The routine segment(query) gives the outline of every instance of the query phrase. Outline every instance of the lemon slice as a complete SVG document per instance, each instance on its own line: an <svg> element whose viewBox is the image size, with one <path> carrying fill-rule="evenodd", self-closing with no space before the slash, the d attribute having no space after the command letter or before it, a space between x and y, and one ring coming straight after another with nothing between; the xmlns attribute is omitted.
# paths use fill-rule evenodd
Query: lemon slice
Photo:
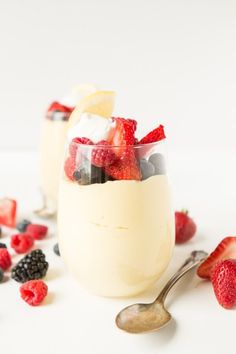
<svg viewBox="0 0 236 354"><path fill-rule="evenodd" d="M71 91L72 91L72 94L80 96L82 100L85 96L87 96L97 91L98 91L98 87L92 84L86 83L85 83L73 87Z"/></svg>
<svg viewBox="0 0 236 354"><path fill-rule="evenodd" d="M87 96L85 96L79 103L75 108L70 117L68 126L71 127L73 126L80 120L81 114L86 112L89 113L98 115L106 118L110 118L112 114L114 108L115 96L115 92L111 91L97 91Z"/></svg>

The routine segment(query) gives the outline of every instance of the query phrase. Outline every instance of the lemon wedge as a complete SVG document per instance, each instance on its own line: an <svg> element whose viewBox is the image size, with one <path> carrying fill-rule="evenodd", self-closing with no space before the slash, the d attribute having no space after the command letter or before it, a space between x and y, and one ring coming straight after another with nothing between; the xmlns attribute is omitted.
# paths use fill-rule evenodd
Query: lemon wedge
<svg viewBox="0 0 236 354"><path fill-rule="evenodd" d="M68 126L71 127L73 126L80 120L81 114L86 112L91 114L95 114L106 118L110 118L112 114L114 108L115 98L115 92L111 91L97 91L85 97L78 103L78 104L73 111L69 119L69 123Z"/></svg>

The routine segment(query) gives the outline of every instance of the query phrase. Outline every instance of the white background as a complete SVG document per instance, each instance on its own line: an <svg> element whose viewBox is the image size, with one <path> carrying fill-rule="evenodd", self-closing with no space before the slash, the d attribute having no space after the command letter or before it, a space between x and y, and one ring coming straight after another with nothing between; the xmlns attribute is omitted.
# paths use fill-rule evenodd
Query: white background
<svg viewBox="0 0 236 354"><path fill-rule="evenodd" d="M160 122L166 125L169 138L169 146L174 149L196 149L235 148L236 116L235 96L236 92L236 2L232 0L87 0L0 0L0 126L0 148L36 148L41 120L45 110L50 101L65 94L71 86L83 82L93 82L104 88L117 90L116 114L138 118L142 132Z"/></svg>
<svg viewBox="0 0 236 354"><path fill-rule="evenodd" d="M21 215L28 216L36 197L37 179L37 153L40 125L44 112L51 100L62 96L74 85L84 82L94 83L105 89L113 89L118 93L115 114L136 118L140 124L140 135L162 122L166 127L170 158L169 164L175 208L187 207L199 226L196 238L185 246L177 247L169 274L178 266L190 250L201 247L210 252L224 236L236 235L236 138L236 2L232 0L118 0L69 0L0 0L0 194L16 197L19 202ZM1 285L0 310L1 345L10 354L22 353L29 354L34 344L36 354L43 351L52 354L78 353L87 354L173 353L194 354L205 352L217 354L234 348L235 312L223 310L216 302L210 285L193 278L170 299L169 304L176 321L172 326L161 333L145 336L128 336L116 330L113 320L117 311L134 300L107 300L90 296L68 277L60 261L56 261L50 246L56 241L49 237L44 246L58 276L48 276L47 281L52 294L46 305L34 311L18 299L14 281ZM154 298L156 290L139 297L137 301L147 301ZM22 339L28 334L28 347ZM93 314L95 319L94 325L90 319ZM35 344L39 340L42 346Z"/></svg>

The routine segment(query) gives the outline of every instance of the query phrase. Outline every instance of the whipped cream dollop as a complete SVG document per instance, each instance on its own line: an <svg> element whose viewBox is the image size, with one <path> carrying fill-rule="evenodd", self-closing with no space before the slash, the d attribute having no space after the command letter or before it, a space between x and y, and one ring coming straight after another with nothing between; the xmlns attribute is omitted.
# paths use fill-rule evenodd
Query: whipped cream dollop
<svg viewBox="0 0 236 354"><path fill-rule="evenodd" d="M116 122L113 122L111 118L106 118L93 114L87 113L83 113L78 123L71 128L68 132L68 137L69 141L76 137L84 137L88 138L94 142L92 143L96 143L102 140L107 140L108 137L111 130L114 126Z"/></svg>

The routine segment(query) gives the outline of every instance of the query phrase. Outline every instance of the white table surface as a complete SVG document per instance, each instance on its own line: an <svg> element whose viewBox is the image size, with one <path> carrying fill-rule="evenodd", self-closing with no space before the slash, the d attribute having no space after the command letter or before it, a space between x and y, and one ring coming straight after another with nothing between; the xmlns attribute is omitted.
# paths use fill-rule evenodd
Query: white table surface
<svg viewBox="0 0 236 354"><path fill-rule="evenodd" d="M52 354L78 353L85 354L124 354L179 353L183 354L212 353L220 353L234 350L236 310L225 310L218 305L212 290L211 284L200 280L193 273L186 276L168 297L166 305L175 318L171 324L157 333L142 335L131 335L118 330L113 322L117 312L125 306L134 302L151 301L168 278L181 264L185 257L194 249L204 249L210 252L223 237L236 234L236 158L233 152L228 151L188 152L178 151L170 154L171 177L175 209L184 207L189 208L198 225L197 236L187 244L176 247L171 265L154 289L134 299L110 299L93 296L80 286L67 272L60 258L54 254L52 248L56 241L56 224L46 221L50 228L50 234L45 240L37 242L45 252L50 265L48 273L45 279L49 288L49 294L44 304L36 308L31 307L19 298L19 284L12 280L0 284L0 353L15 354L43 353ZM31 212L39 201L37 190L38 183L37 154L33 151L6 151L0 153L0 195L17 198L19 206L19 218L26 217L34 221L40 221ZM12 231L6 229L2 242L8 242ZM13 257L14 262L18 259Z"/></svg>

